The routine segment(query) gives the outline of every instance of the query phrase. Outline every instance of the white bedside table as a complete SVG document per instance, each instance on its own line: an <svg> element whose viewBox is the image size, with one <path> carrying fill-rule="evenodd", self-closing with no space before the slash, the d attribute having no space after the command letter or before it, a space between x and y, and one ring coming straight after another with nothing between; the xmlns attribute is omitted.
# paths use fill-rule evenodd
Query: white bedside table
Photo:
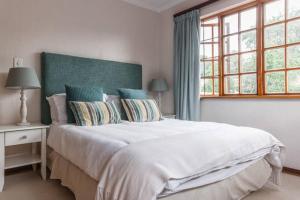
<svg viewBox="0 0 300 200"><path fill-rule="evenodd" d="M33 165L41 163L41 175L43 180L46 180L46 131L49 126L40 124L33 124L29 126L18 126L14 125L0 126L0 193L3 189L4 185L5 173L5 169L9 169L29 165ZM32 153L27 153L5 156L5 147L14 145L27 144L32 143ZM37 154L37 144L39 141L41 144L41 155Z"/></svg>
<svg viewBox="0 0 300 200"><path fill-rule="evenodd" d="M176 115L174 114L162 114L163 118L172 119L176 119Z"/></svg>

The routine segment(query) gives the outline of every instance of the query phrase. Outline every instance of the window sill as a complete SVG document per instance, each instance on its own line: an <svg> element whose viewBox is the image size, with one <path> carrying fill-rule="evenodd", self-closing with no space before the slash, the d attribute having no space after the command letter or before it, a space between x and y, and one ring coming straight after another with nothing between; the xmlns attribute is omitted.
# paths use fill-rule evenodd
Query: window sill
<svg viewBox="0 0 300 200"><path fill-rule="evenodd" d="M260 96L254 95L248 95L240 96L229 95L225 96L203 96L199 98L202 99L299 99L300 101L300 95L264 95Z"/></svg>

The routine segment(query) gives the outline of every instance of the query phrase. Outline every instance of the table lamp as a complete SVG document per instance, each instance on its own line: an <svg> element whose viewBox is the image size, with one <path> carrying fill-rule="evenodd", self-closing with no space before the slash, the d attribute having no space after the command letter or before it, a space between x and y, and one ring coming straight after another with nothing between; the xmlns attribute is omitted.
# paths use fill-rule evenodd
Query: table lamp
<svg viewBox="0 0 300 200"><path fill-rule="evenodd" d="M20 91L21 99L20 97L21 103L20 110L21 122L16 125L24 126L27 126L31 124L27 121L27 115L26 96L23 90L30 89L37 89L41 87L37 76L34 70L35 69L24 67L15 67L9 69L8 77L6 83L5 87L9 89L21 90Z"/></svg>
<svg viewBox="0 0 300 200"><path fill-rule="evenodd" d="M168 85L165 79L153 79L150 83L149 90L155 92L157 92L158 96L157 94L158 100L157 98L159 108L161 109L161 97L163 92L168 91Z"/></svg>

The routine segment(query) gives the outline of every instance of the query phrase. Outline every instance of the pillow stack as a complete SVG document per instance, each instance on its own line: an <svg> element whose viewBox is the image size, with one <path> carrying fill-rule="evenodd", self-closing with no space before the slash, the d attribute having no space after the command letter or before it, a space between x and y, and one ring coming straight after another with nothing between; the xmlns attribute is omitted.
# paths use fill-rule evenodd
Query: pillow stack
<svg viewBox="0 0 300 200"><path fill-rule="evenodd" d="M108 124L116 124L121 122L121 119L127 119L131 122L143 122L158 121L163 118L155 100L148 98L146 91L142 90L122 88L118 90L120 96L114 95L107 95L103 93L103 89L100 87L91 87L73 86L65 85L66 94L56 94L47 98L50 106L51 117L54 124L60 123L75 123L79 126L94 126Z"/></svg>
<svg viewBox="0 0 300 200"><path fill-rule="evenodd" d="M121 97L121 101L126 114L129 121L132 122L143 122L158 121L162 119L162 116L157 104L155 100L151 99L148 98L146 91L142 90L128 89L119 89L119 93Z"/></svg>
<svg viewBox="0 0 300 200"><path fill-rule="evenodd" d="M65 86L66 94L66 99L67 103L73 101L87 102L102 101L103 101L103 88L99 87L89 87L71 86L67 85ZM71 109L69 105L67 104L67 113L68 123L75 123L75 119Z"/></svg>

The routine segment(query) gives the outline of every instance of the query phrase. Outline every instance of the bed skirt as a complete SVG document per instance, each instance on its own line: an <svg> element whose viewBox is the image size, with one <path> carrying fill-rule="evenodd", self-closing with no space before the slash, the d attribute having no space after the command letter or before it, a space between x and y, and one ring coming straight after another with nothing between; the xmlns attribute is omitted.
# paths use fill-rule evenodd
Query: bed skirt
<svg viewBox="0 0 300 200"><path fill-rule="evenodd" d="M239 173L231 177L219 182L201 187L185 191L161 198L158 200L204 200L239 200L246 196L251 192L255 191L263 187L269 180L272 170L269 164L268 164L263 158ZM69 188L74 193L76 200L95 200L95 196L97 189L98 182L89 176L80 169L57 153L54 151L50 154L51 166L51 179L57 179L61 180L61 184Z"/></svg>

